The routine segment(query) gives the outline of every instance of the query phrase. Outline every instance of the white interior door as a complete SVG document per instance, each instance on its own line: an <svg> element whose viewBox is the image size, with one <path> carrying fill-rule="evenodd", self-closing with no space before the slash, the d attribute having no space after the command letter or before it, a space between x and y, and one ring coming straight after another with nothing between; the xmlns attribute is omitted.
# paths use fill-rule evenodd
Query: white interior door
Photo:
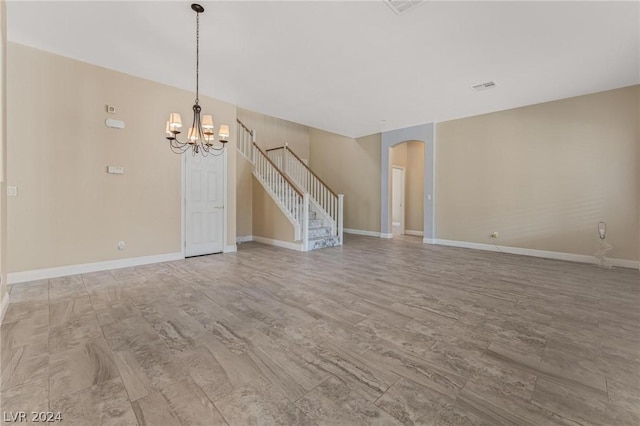
<svg viewBox="0 0 640 426"><path fill-rule="evenodd" d="M403 168L393 167L392 172L392 232L395 233L404 234L405 200L405 193L404 170Z"/></svg>
<svg viewBox="0 0 640 426"><path fill-rule="evenodd" d="M216 156L211 155L204 157L198 154L194 156L187 151L185 169L185 257L223 252L224 245L224 155Z"/></svg>

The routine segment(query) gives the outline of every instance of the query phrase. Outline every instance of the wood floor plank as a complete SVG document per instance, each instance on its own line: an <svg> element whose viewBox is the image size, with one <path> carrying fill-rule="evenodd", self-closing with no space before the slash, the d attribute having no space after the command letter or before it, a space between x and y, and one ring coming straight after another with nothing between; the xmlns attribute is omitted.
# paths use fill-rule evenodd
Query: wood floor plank
<svg viewBox="0 0 640 426"><path fill-rule="evenodd" d="M15 285L1 330L1 395L4 410L61 409L66 424L302 424L321 424L552 425L598 424L637 425L640 419L640 274L628 269L602 270L598 266L449 247L423 245L420 238L406 237L389 240L347 235L344 246L303 253L255 243L241 244L237 253L202 257Z"/></svg>

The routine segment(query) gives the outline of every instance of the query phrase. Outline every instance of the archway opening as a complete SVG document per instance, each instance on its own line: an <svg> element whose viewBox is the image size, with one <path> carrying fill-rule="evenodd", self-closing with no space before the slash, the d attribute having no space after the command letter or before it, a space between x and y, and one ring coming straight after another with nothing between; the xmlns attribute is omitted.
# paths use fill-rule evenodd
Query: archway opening
<svg viewBox="0 0 640 426"><path fill-rule="evenodd" d="M403 144L413 142L422 148L422 155L418 154L411 155L411 159L417 161L419 157L422 161L422 187L414 186L421 195L422 213L422 228L423 242L432 244L435 240L434 192L435 188L435 126L432 122L425 124L386 132L382 132L380 172L381 176L380 213L381 222L379 235L383 238L392 238L392 174L392 149ZM420 236L420 225L409 225L405 224L405 232L414 230Z"/></svg>
<svg viewBox="0 0 640 426"><path fill-rule="evenodd" d="M405 235L417 237L423 237L424 225L424 152L425 147L423 141L405 141L390 148L390 164L391 168L390 177L391 181L389 187L390 191L391 233L395 236Z"/></svg>

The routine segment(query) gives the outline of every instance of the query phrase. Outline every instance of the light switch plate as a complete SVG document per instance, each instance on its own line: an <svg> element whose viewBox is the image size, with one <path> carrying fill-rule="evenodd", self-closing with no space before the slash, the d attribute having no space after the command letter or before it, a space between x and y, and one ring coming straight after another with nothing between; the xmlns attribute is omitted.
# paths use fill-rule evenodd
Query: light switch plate
<svg viewBox="0 0 640 426"><path fill-rule="evenodd" d="M105 125L110 128L123 129L125 128L125 122L121 120L111 119L106 119L105 121Z"/></svg>
<svg viewBox="0 0 640 426"><path fill-rule="evenodd" d="M119 166L108 166L107 168L107 172L110 174L123 174L124 172L124 168Z"/></svg>
<svg viewBox="0 0 640 426"><path fill-rule="evenodd" d="M17 196L17 186L8 186L7 189L7 196L13 197Z"/></svg>

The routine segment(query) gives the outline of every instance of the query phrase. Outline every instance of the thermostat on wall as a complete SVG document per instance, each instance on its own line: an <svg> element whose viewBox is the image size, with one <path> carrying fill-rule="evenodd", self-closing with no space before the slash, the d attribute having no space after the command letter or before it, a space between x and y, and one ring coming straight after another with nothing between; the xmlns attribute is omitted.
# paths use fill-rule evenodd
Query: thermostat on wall
<svg viewBox="0 0 640 426"><path fill-rule="evenodd" d="M121 120L111 119L106 119L105 122L106 126L112 128L124 129L125 127L125 122Z"/></svg>

